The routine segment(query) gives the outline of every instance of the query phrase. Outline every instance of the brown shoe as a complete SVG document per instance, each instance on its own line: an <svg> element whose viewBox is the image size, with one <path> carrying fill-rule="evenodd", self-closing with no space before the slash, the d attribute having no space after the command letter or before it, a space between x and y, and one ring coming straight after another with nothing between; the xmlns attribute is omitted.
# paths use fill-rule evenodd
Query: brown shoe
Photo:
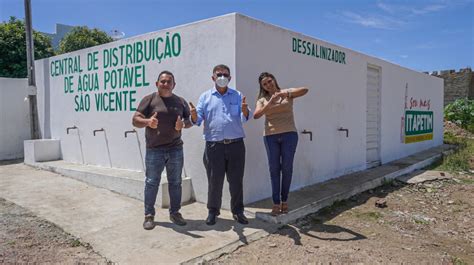
<svg viewBox="0 0 474 265"><path fill-rule="evenodd" d="M273 205L271 213L272 216L276 216L280 214L281 211L280 206L281 205L276 204L274 205Z"/></svg>
<svg viewBox="0 0 474 265"><path fill-rule="evenodd" d="M288 213L288 203L286 202L282 202L281 205L281 213L285 214Z"/></svg>
<svg viewBox="0 0 474 265"><path fill-rule="evenodd" d="M185 226L187 224L183 217L182 216L179 212L174 213L170 214L170 220L175 224L181 226Z"/></svg>
<svg viewBox="0 0 474 265"><path fill-rule="evenodd" d="M145 218L143 225L143 228L146 230L151 230L155 227L154 216L152 215L146 215Z"/></svg>

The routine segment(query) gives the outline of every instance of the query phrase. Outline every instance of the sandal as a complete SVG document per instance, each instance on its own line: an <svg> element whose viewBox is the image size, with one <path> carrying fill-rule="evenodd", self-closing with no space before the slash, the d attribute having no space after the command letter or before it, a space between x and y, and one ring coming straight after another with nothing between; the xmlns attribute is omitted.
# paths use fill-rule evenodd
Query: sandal
<svg viewBox="0 0 474 265"><path fill-rule="evenodd" d="M282 202L281 205L281 213L285 214L288 213L288 203L286 202Z"/></svg>
<svg viewBox="0 0 474 265"><path fill-rule="evenodd" d="M281 205L276 204L274 205L273 205L271 213L272 216L276 216L280 214L281 211L280 206Z"/></svg>

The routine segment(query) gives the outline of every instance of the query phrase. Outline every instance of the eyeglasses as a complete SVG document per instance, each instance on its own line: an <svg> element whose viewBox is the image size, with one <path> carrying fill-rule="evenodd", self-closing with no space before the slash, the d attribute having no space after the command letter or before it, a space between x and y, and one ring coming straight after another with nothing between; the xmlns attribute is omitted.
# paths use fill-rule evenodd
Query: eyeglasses
<svg viewBox="0 0 474 265"><path fill-rule="evenodd" d="M217 78L218 77L223 77L221 76L228 77L230 76L230 74L224 73L216 73Z"/></svg>

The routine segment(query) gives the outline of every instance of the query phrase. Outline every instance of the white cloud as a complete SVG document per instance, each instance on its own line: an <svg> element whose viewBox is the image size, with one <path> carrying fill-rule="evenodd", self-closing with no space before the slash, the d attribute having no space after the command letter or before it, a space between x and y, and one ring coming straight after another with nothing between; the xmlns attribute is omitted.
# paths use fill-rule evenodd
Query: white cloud
<svg viewBox="0 0 474 265"><path fill-rule="evenodd" d="M380 9L377 13L371 13L365 14L348 11L344 11L340 13L345 21L351 23L370 28L385 29L398 29L412 21L413 21L414 17L429 14L429 13L438 12L448 7L451 3L446 0L437 0L433 1L429 4L421 6L419 5L397 4L393 4L378 0L376 3L377 8Z"/></svg>
<svg viewBox="0 0 474 265"><path fill-rule="evenodd" d="M421 15L430 13L438 11L443 9L447 6L444 5L436 4L432 5L430 5L420 8L414 8L410 9L410 12L415 15Z"/></svg>
<svg viewBox="0 0 474 265"><path fill-rule="evenodd" d="M351 23L358 24L366 27L382 29L394 29L399 27L405 23L401 20L396 20L386 16L365 16L352 12L347 11L342 13L343 17L344 15L345 20Z"/></svg>
<svg viewBox="0 0 474 265"><path fill-rule="evenodd" d="M449 6L447 4L439 3L441 2L431 4L424 6L416 7L408 5L391 5L380 1L376 3L377 7L386 12L391 14L395 14L418 15L422 15L430 13L439 11Z"/></svg>
<svg viewBox="0 0 474 265"><path fill-rule="evenodd" d="M384 11L385 11L392 14L396 12L396 8L395 8L391 5L385 4L387 3L378 2L377 4L377 8L378 7Z"/></svg>

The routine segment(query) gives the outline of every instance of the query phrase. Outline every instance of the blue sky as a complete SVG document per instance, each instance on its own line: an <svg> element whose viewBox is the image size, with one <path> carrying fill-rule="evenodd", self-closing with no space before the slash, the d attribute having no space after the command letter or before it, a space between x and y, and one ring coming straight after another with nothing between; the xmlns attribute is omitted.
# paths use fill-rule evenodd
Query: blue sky
<svg viewBox="0 0 474 265"><path fill-rule="evenodd" d="M108 31L116 29L124 32L129 37L225 14L236 12L319 39L386 60L399 65L420 71L426 71L463 68L468 66L474 69L474 0L407 0L403 1L373 0L321 0L219 0L170 0L166 1L124 0L32 0L33 26L36 30L53 33L55 29L55 23L74 25L85 25ZM5 21L11 16L24 18L23 0L0 0L0 20Z"/></svg>

